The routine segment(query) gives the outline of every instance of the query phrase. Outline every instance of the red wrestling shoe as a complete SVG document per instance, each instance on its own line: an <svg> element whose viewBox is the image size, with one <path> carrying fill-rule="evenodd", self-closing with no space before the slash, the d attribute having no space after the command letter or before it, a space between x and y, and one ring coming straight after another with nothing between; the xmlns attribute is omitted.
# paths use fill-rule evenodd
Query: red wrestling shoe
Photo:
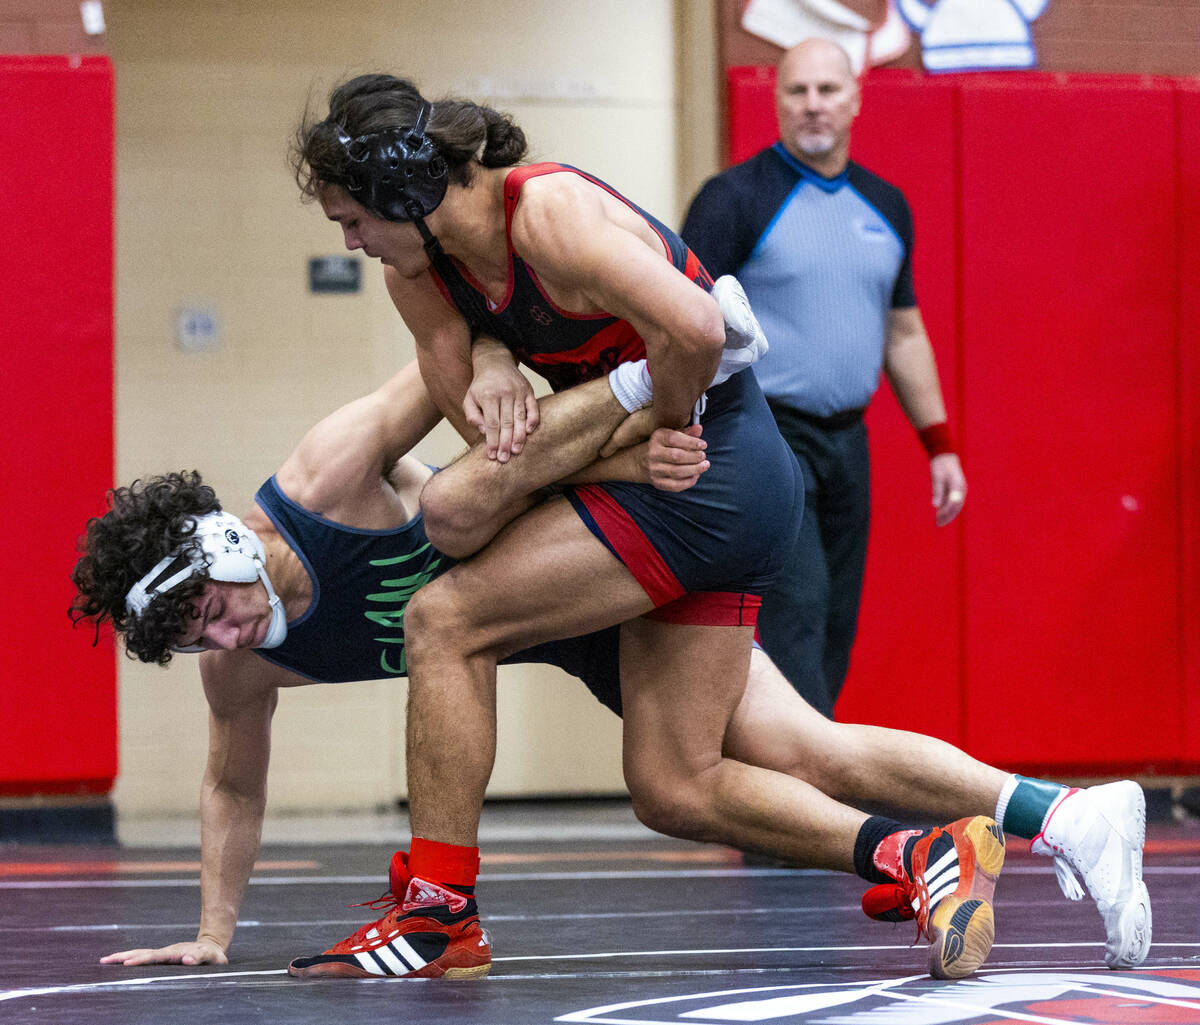
<svg viewBox="0 0 1200 1025"><path fill-rule="evenodd" d="M930 939L929 972L935 979L955 979L965 977L980 967L989 954L994 938L994 915L991 900L1005 854L1003 833L993 820L981 815L925 832L913 831L914 844L902 842L882 864L877 860L875 866L897 880L870 888L863 897L863 909L870 917L887 921L917 920L918 934Z"/></svg>
<svg viewBox="0 0 1200 1025"><path fill-rule="evenodd" d="M476 902L473 898L408 875L403 851L393 857L391 876L392 889L380 899L365 905L376 909L389 908L387 913L321 954L294 959L287 968L290 975L300 978L332 977L345 978L482 978L490 969L490 943L479 922ZM393 894L398 891L405 895L398 901Z"/></svg>

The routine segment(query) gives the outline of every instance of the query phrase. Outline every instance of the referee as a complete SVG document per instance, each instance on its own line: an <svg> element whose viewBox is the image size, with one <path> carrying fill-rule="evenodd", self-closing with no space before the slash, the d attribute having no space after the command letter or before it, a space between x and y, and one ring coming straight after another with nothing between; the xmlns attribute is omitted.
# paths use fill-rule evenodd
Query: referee
<svg viewBox="0 0 1200 1025"><path fill-rule="evenodd" d="M805 480L804 522L786 574L764 600L758 623L762 645L796 689L829 718L847 673L855 632L866 555L870 510L869 453L863 414L877 388L882 370L929 456L936 524L949 524L964 507L966 483L949 426L933 353L916 301L912 276L913 218L900 190L848 159L851 125L860 108L860 90L847 53L832 41L810 38L786 52L778 65L776 105L780 141L706 182L691 204L681 235L712 275L734 274L740 279L770 343L770 353L754 368L781 432L799 459Z"/></svg>

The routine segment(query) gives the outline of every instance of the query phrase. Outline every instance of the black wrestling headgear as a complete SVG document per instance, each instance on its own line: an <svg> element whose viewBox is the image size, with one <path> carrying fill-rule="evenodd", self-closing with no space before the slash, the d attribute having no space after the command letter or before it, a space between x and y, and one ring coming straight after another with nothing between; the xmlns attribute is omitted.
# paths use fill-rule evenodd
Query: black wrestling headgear
<svg viewBox="0 0 1200 1025"><path fill-rule="evenodd" d="M432 106L423 99L416 121L412 128L396 128L352 138L343 131L337 137L351 163L347 170L347 187L353 198L379 217L396 222L415 222L426 237L423 219L435 210L444 198L448 184L447 164L424 131Z"/></svg>

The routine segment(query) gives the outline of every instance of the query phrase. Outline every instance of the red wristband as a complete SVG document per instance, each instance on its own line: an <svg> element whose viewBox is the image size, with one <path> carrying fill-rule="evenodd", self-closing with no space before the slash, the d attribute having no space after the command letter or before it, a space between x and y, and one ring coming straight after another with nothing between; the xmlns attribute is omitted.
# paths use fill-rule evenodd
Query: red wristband
<svg viewBox="0 0 1200 1025"><path fill-rule="evenodd" d="M955 453L956 449L955 441L946 421L925 427L918 431L918 436L930 459L942 454Z"/></svg>

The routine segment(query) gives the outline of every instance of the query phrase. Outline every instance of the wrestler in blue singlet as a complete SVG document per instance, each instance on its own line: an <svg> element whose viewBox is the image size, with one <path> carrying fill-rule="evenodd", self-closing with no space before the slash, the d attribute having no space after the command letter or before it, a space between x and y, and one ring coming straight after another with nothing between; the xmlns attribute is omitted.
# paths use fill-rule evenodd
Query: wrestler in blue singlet
<svg viewBox="0 0 1200 1025"><path fill-rule="evenodd" d="M393 678L407 674L403 614L414 591L453 566L456 562L428 544L422 516L389 530L371 530L342 525L305 509L284 493L273 476L260 487L255 500L303 565L312 583L312 599L305 613L289 623L286 641L274 648L253 649L261 657L307 679L327 683ZM553 665L581 679L601 702L620 715L620 690L618 672L618 628L614 627L587 636L543 644L511 656L504 663L541 663Z"/></svg>

